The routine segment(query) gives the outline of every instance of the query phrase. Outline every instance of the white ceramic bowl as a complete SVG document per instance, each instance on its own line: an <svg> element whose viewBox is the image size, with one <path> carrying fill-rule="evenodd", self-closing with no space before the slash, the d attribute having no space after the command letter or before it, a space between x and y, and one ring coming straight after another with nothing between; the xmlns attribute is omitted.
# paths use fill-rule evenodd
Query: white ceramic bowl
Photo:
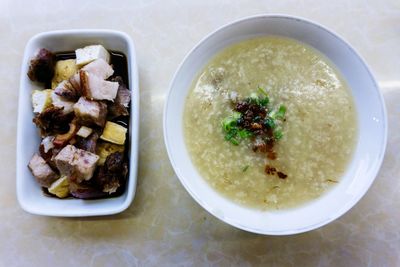
<svg viewBox="0 0 400 267"><path fill-rule="evenodd" d="M126 209L131 203L135 195L137 175L139 121L139 90L137 64L134 44L130 37L124 33L110 30L64 30L41 33L31 38L26 46L21 70L19 100L17 140L17 160L16 164L17 186L17 198L22 208L28 212L40 215L73 217L107 215L118 213ZM30 172L27 166L33 154L38 151L40 140L38 131L32 121L33 116L31 100L31 93L33 89L43 89L28 79L27 74L30 61L40 48L46 48L54 52L61 51L71 51L90 44L102 44L106 49L118 51L124 53L127 58L129 86L132 94L131 98L129 148L130 148L129 177L125 191L121 196L105 199L91 200L69 199L61 199L46 197Z"/></svg>
<svg viewBox="0 0 400 267"><path fill-rule="evenodd" d="M164 134L167 151L174 169L182 184L194 199L209 212L223 221L236 227L255 233L274 235L284 235L305 232L322 226L332 221L342 215L357 203L366 192L375 178L382 162L386 145L387 133L387 122L384 102L374 78L366 64L350 45L329 30L316 23L300 18L283 15L259 15L236 21L217 30L206 37L187 55L177 71L171 83L164 113ZM208 61L222 49L232 44L253 36L278 35L292 38L307 44L317 49L330 59L340 71L350 86L355 102L358 115L359 131L358 140L354 156L347 170L338 185L318 199L300 207L292 209L277 211L262 211L244 207L236 204L217 193L201 176L192 162L185 145L183 130L183 115L185 100L193 80Z"/></svg>

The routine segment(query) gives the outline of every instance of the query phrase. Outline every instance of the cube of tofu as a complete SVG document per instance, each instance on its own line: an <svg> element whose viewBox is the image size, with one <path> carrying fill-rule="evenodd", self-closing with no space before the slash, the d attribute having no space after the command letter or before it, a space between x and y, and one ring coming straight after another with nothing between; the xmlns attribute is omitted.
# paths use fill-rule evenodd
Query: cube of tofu
<svg viewBox="0 0 400 267"><path fill-rule="evenodd" d="M86 138L94 131L90 128L85 126L81 126L76 134L77 135L83 138Z"/></svg>
<svg viewBox="0 0 400 267"><path fill-rule="evenodd" d="M52 103L54 106L59 108L63 108L63 114L68 114L74 111L73 106L74 106L74 102L67 100L62 97L61 97L58 95L52 90L53 91L51 94Z"/></svg>
<svg viewBox="0 0 400 267"><path fill-rule="evenodd" d="M53 90L49 89L44 89L46 90L34 90L32 93L32 100L33 112L36 113L40 113L45 109L52 104L51 94Z"/></svg>
<svg viewBox="0 0 400 267"><path fill-rule="evenodd" d="M108 64L110 61L110 55L108 51L101 45L91 45L83 48L80 48L75 51L76 57L76 64L80 67L89 63L97 59L101 58L105 60Z"/></svg>
<svg viewBox="0 0 400 267"><path fill-rule="evenodd" d="M79 149L72 145L67 145L59 152L55 158L55 162L57 167L62 175L67 176L79 183L85 180L89 180L93 175L97 162L99 158L96 154L83 150Z"/></svg>
<svg viewBox="0 0 400 267"><path fill-rule="evenodd" d="M60 198L64 198L68 196L69 194L69 181L67 176L62 176L62 177L53 182L49 188L48 189L49 193L55 195Z"/></svg>
<svg viewBox="0 0 400 267"><path fill-rule="evenodd" d="M28 165L28 167L33 175L41 186L47 188L56 180L57 180L58 176L50 167L42 157L37 154L34 154Z"/></svg>
<svg viewBox="0 0 400 267"><path fill-rule="evenodd" d="M125 141L127 130L126 128L120 125L113 122L107 121L102 134L100 137L100 139L119 145L124 145Z"/></svg>
<svg viewBox="0 0 400 267"><path fill-rule="evenodd" d="M89 73L97 76L105 80L106 79L113 75L114 71L112 68L104 59L100 58L99 58L88 64L81 69Z"/></svg>
<svg viewBox="0 0 400 267"><path fill-rule="evenodd" d="M112 82L103 80L101 77L95 75L83 70L80 70L80 80L82 95L92 100L106 100L113 101L117 94L119 86L118 82Z"/></svg>
<svg viewBox="0 0 400 267"><path fill-rule="evenodd" d="M56 62L55 67L55 73L52 80L52 84L51 85L53 90L61 81L67 80L72 76L78 71L78 67L76 63L75 59L69 59L65 60L60 60Z"/></svg>
<svg viewBox="0 0 400 267"><path fill-rule="evenodd" d="M86 125L91 125L95 124L102 127L106 121L107 109L107 104L100 102L96 101L88 100L84 97L80 97L77 103L73 104L73 109L80 123Z"/></svg>

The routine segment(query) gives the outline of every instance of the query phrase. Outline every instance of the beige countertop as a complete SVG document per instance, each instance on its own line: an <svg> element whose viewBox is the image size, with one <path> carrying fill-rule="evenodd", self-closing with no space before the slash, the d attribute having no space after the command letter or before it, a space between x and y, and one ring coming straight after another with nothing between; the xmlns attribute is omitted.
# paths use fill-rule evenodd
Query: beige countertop
<svg viewBox="0 0 400 267"><path fill-rule="evenodd" d="M0 158L1 166L0 207L0 266L153 266L172 265L221 266L238 265L291 266L400 266L400 133L400 1L342 1L232 1L222 0L182 1L174 0L106 1L41 1L1 0L0 5L0 82L1 86L0 109ZM281 237L261 236L236 229L211 216L192 199L180 184L169 162L163 142L162 123L163 106L170 79L186 53L205 35L232 20L260 13L285 13L304 17L321 23L344 37L366 60L371 67L379 84L387 105L389 125L388 146L383 165L372 187L357 205L341 218L318 230L293 236ZM71 219L34 216L23 211L17 203L15 189L15 164L17 108L20 68L24 47L30 37L42 31L71 28L108 28L124 31L132 37L136 45L140 75L141 99L140 159L136 199L128 210L116 216Z"/></svg>

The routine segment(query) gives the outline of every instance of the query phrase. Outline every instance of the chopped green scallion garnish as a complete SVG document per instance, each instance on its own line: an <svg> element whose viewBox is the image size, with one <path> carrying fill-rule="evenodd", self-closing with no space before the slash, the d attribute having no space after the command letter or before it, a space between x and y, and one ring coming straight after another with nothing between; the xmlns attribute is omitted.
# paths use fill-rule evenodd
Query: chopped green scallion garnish
<svg viewBox="0 0 400 267"><path fill-rule="evenodd" d="M243 129L241 130L239 130L238 133L239 137L243 139L244 139L248 138L252 136L252 133L250 131Z"/></svg>
<svg viewBox="0 0 400 267"><path fill-rule="evenodd" d="M258 87L258 91L265 96L268 97L268 93L261 87Z"/></svg>
<svg viewBox="0 0 400 267"><path fill-rule="evenodd" d="M274 138L277 140L281 139L283 136L283 132L280 130L278 129L274 131Z"/></svg>
<svg viewBox="0 0 400 267"><path fill-rule="evenodd" d="M277 112L275 117L278 119L283 120L285 118L286 108L284 105L280 105L280 106Z"/></svg>
<svg viewBox="0 0 400 267"><path fill-rule="evenodd" d="M274 119L273 119L270 117L268 117L264 122L264 124L268 127L272 129L276 127L276 123L275 123Z"/></svg>

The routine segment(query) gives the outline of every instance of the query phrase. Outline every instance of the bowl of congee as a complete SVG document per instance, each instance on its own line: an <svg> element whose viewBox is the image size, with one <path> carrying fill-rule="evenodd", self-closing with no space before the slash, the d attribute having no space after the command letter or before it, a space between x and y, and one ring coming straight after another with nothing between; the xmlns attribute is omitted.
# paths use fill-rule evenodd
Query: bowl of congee
<svg viewBox="0 0 400 267"><path fill-rule="evenodd" d="M387 121L384 101L374 78L365 62L353 48L335 33L316 23L305 19L283 15L258 15L239 20L222 27L206 37L190 51L179 67L170 85L164 112L164 138L171 163L182 184L192 197L206 210L221 220L235 227L251 232L269 235L286 235L309 231L325 225L341 216L356 204L367 191L376 177L384 156L387 136Z"/></svg>

